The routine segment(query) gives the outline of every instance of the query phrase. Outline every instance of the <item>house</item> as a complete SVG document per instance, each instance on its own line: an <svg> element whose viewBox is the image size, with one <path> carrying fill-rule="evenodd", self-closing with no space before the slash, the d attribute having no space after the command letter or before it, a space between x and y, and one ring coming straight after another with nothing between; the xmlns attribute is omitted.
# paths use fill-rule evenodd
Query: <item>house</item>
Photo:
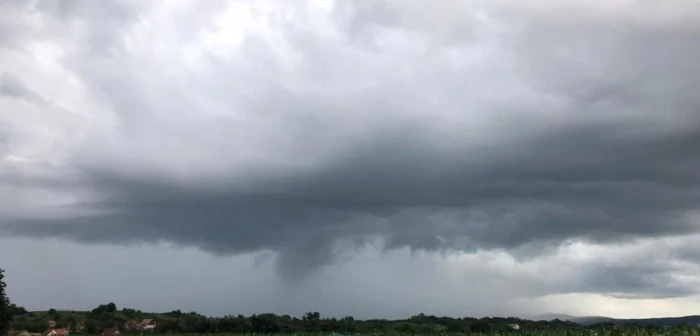
<svg viewBox="0 0 700 336"><path fill-rule="evenodd" d="M509 324L510 329L515 330L520 330L520 328L518 324Z"/></svg>
<svg viewBox="0 0 700 336"><path fill-rule="evenodd" d="M142 325L141 327L141 323L142 322L133 320L125 323L125 326L128 330L133 331L142 331L143 329Z"/></svg>
<svg viewBox="0 0 700 336"><path fill-rule="evenodd" d="M81 332L85 330L85 324L81 322L77 322L79 323L76 323L73 330L76 332Z"/></svg>
<svg viewBox="0 0 700 336"><path fill-rule="evenodd" d="M116 328L106 328L101 332L100 336L120 336L121 334L121 332Z"/></svg>
<svg viewBox="0 0 700 336"><path fill-rule="evenodd" d="M157 326L157 324L155 320L153 319L143 319L140 324L143 331L153 331Z"/></svg>
<svg viewBox="0 0 700 336"><path fill-rule="evenodd" d="M47 323L49 328L53 328L56 327L57 322L53 320L49 320Z"/></svg>
<svg viewBox="0 0 700 336"><path fill-rule="evenodd" d="M41 335L44 336L67 336L68 334L68 330L64 328L49 328Z"/></svg>
<svg viewBox="0 0 700 336"><path fill-rule="evenodd" d="M9 329L7 335L10 336L31 336L32 334L25 330L15 330Z"/></svg>

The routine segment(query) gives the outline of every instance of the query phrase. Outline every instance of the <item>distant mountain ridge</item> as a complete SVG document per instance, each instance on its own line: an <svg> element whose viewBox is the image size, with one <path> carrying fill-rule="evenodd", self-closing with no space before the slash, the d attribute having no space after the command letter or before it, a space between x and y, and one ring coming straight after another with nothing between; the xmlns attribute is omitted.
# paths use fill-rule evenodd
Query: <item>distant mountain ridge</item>
<svg viewBox="0 0 700 336"><path fill-rule="evenodd" d="M621 319L602 316L574 316L566 314L543 314L532 318L536 320L547 320L549 321L557 319L564 321L568 321L584 325L591 325L601 323L611 323L619 325L635 324L645 326L668 326L691 325L700 325L700 315L693 315L677 317L640 318L634 319Z"/></svg>

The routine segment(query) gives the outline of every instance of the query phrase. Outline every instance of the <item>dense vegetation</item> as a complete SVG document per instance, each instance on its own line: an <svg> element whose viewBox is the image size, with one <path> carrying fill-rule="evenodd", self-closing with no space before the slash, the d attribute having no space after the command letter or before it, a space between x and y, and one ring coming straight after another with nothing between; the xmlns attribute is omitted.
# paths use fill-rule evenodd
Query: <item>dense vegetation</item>
<svg viewBox="0 0 700 336"><path fill-rule="evenodd" d="M13 307L8 298L5 292L6 284L4 281L4 270L0 269L0 336L4 335L9 324L12 320L13 314L14 316L12 309Z"/></svg>

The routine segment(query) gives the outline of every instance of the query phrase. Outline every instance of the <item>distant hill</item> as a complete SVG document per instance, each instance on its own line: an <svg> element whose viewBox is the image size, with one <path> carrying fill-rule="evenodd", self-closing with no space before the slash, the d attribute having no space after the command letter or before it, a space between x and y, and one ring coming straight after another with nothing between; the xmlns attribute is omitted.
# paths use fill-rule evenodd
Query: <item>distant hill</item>
<svg viewBox="0 0 700 336"><path fill-rule="evenodd" d="M564 321L570 321L579 317L571 315L565 314L544 314L542 315L538 315L533 317L529 317L527 318L533 320L537 321L542 320L549 321L558 319Z"/></svg>
<svg viewBox="0 0 700 336"><path fill-rule="evenodd" d="M619 319L601 316L575 316L564 314L546 314L533 317L537 320L547 320L549 321L557 319L564 321L568 321L584 325L590 325L602 323L612 323L618 325L624 325L635 324L645 326L665 326L694 325L700 325L700 315L696 315L677 317L663 317L653 318L631 319Z"/></svg>

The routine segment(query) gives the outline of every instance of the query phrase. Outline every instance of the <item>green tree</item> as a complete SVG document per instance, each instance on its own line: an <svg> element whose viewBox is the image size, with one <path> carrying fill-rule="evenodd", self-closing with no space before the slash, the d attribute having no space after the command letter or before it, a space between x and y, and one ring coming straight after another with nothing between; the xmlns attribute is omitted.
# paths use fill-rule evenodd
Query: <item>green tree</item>
<svg viewBox="0 0 700 336"><path fill-rule="evenodd" d="M122 308L122 314L129 320L135 319L137 315L137 311L135 309L127 308Z"/></svg>
<svg viewBox="0 0 700 336"><path fill-rule="evenodd" d="M115 303L109 302L111 303L100 305L89 312L88 317L89 319L93 319L102 322L100 323L105 323L112 319L117 309ZM113 325L107 327L114 327Z"/></svg>
<svg viewBox="0 0 700 336"><path fill-rule="evenodd" d="M5 335L13 318L13 312L14 308L6 294L5 290L6 288L6 284L4 280L4 270L0 268L0 336Z"/></svg>
<svg viewBox="0 0 700 336"><path fill-rule="evenodd" d="M74 330L77 322L74 316L70 315L66 317L60 319L60 324L64 327L71 329L69 330Z"/></svg>
<svg viewBox="0 0 700 336"><path fill-rule="evenodd" d="M308 312L302 317L302 321L304 321L306 331L318 331L320 322L320 313L318 312Z"/></svg>
<svg viewBox="0 0 700 336"><path fill-rule="evenodd" d="M482 320L474 322L470 326L470 328L471 332L476 333L487 333L491 331L491 325L486 321Z"/></svg>
<svg viewBox="0 0 700 336"><path fill-rule="evenodd" d="M13 305L15 304L11 304L12 315L15 316L28 314L28 312L24 307Z"/></svg>
<svg viewBox="0 0 700 336"><path fill-rule="evenodd" d="M99 328L98 321L97 321L90 319L85 323L85 331L90 334L94 334L98 332Z"/></svg>

